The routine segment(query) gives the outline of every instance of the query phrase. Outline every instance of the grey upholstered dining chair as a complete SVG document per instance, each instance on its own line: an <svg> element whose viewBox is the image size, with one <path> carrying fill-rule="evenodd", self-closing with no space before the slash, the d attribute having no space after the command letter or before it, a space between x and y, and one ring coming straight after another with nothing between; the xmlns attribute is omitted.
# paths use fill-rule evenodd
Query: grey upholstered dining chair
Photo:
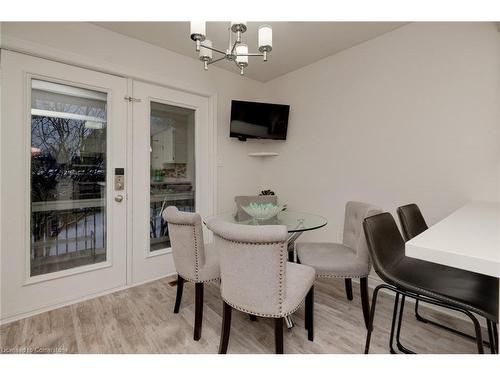
<svg viewBox="0 0 500 375"><path fill-rule="evenodd" d="M275 332L275 345L276 353L280 354L284 352L283 337L283 328L284 318L298 309L305 298L306 302L305 327L308 331L308 339L313 342L313 309L315 270L311 267L293 263L287 262L287 240L288 234L285 226L278 225L252 226L229 223L217 219L213 219L207 222L207 227L214 232L216 245L220 258L221 280L221 294L223 301L223 318L219 354L226 354L228 345L230 330L232 308L245 313L261 317L274 318Z"/></svg>
<svg viewBox="0 0 500 375"><path fill-rule="evenodd" d="M262 195L260 196L236 196L235 201L237 208L236 216L237 220L247 220L252 217L246 213L241 207L249 205L251 203L270 203L277 204L277 195Z"/></svg>
<svg viewBox="0 0 500 375"><path fill-rule="evenodd" d="M300 263L314 267L318 278L345 278L346 295L349 300L353 300L352 289L352 278L360 278L360 288L363 314L366 328L368 327L369 319L369 301L367 277L371 268L371 262L363 230L363 220L367 217L380 213L382 210L370 204L359 202L350 201L346 203L343 236L343 243L307 243L309 242L296 243L296 248L298 259Z"/></svg>
<svg viewBox="0 0 500 375"><path fill-rule="evenodd" d="M195 313L194 340L199 340L201 336L203 313L203 299L204 283L219 280L220 276L219 263L217 253L211 244L204 244L203 237L202 221L199 214L179 211L175 206L168 206L163 213L164 220L168 223L168 227L174 262L178 275L176 301L175 302L174 313L178 313L181 303L184 281L190 281L195 283Z"/></svg>

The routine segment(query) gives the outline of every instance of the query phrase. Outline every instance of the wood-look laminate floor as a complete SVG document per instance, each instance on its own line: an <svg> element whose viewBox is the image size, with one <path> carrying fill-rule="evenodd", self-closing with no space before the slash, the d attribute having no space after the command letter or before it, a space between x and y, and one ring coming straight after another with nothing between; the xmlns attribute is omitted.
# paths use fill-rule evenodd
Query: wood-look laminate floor
<svg viewBox="0 0 500 375"><path fill-rule="evenodd" d="M194 305L194 285L186 282L180 313L173 314L176 287L169 285L170 278L152 282L17 321L0 327L0 352L9 352L57 348L62 352L73 353L217 353L221 324L222 304L217 283L205 285L205 299L202 337L200 341L193 341ZM315 290L315 342L308 341L304 323L304 309L303 305L294 316L296 327L285 332L285 353L363 353L366 334L361 308L358 284L353 284L354 300L348 301L345 294L344 280L318 280ZM475 343L431 325L417 322L413 314L413 305L407 302L402 332L403 344L421 353L476 353ZM269 319L259 318L255 323L249 320L248 315L234 311L228 353L274 353L273 322ZM380 293L370 353L389 353L388 344L394 296ZM423 308L422 315L431 316L456 328L472 333L472 327L469 323Z"/></svg>

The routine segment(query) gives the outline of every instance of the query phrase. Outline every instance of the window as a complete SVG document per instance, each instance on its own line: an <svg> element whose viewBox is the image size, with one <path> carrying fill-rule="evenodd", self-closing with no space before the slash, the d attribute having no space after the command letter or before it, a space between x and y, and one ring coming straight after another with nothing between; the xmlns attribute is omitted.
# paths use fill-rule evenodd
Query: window
<svg viewBox="0 0 500 375"><path fill-rule="evenodd" d="M165 207L173 205L184 211L195 212L195 167L194 144L194 110L155 102L151 102L150 113L150 252L170 247L167 224L163 219L162 214Z"/></svg>
<svg viewBox="0 0 500 375"><path fill-rule="evenodd" d="M31 94L31 248L30 261L31 276L39 275L105 261L106 257L106 151L107 94L100 92L45 81L33 79Z"/></svg>

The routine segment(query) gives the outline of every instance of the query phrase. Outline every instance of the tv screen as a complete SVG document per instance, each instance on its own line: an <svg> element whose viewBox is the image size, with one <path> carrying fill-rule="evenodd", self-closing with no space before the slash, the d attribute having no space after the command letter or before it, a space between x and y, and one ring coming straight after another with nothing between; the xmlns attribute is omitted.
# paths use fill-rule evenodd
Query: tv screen
<svg viewBox="0 0 500 375"><path fill-rule="evenodd" d="M272 104L233 100L231 108L230 133L230 137L236 137L243 141L249 138L284 140L286 139L289 111L289 105Z"/></svg>

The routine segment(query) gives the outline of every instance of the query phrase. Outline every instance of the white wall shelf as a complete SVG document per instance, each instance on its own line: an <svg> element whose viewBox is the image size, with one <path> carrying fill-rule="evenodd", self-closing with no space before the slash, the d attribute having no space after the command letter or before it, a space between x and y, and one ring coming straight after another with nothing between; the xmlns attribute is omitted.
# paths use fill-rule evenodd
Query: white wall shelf
<svg viewBox="0 0 500 375"><path fill-rule="evenodd" d="M252 152L254 153L249 153L248 156L255 157L263 157L274 156L278 156L278 153L272 152Z"/></svg>

